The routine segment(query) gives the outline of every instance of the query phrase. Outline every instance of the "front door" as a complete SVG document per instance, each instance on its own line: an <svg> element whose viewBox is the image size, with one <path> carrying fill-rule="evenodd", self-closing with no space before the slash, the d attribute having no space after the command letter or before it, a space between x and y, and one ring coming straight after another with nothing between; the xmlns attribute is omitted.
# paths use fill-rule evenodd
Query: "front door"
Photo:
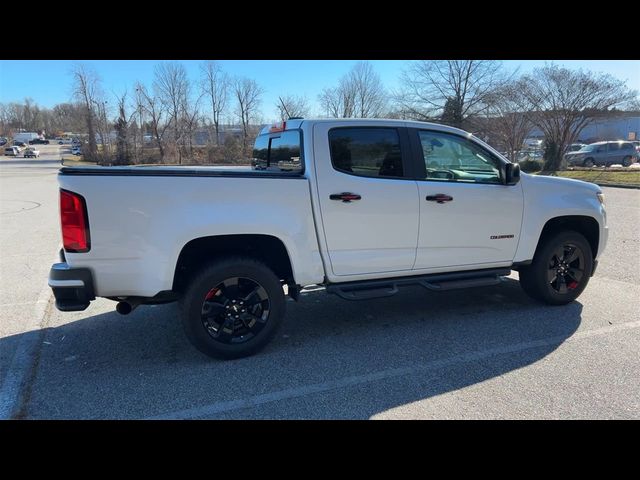
<svg viewBox="0 0 640 480"><path fill-rule="evenodd" d="M505 163L473 140L462 136L430 130L411 130L411 135L418 155L419 167L425 166L418 181L420 201L420 227L415 269L427 269L447 267L459 267L463 269L488 268L496 264L510 263L514 258L520 234L523 210L523 195L521 183L510 187L501 183L501 168Z"/></svg>
<svg viewBox="0 0 640 480"><path fill-rule="evenodd" d="M346 128L343 123L322 122L314 125L314 151L319 201L327 249L333 273L338 276L410 271L414 264L418 234L419 204L417 184L409 173L410 156L409 152L407 130L396 126L381 127L355 123Z"/></svg>

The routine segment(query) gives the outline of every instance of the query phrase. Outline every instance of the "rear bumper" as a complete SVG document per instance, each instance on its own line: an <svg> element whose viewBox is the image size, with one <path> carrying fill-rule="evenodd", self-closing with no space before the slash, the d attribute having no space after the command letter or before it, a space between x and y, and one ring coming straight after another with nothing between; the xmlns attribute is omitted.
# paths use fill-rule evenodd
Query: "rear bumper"
<svg viewBox="0 0 640 480"><path fill-rule="evenodd" d="M56 301L56 308L61 311L81 311L86 309L95 297L92 274L90 270L85 268L71 268L66 262L53 264L50 270L48 284L52 288Z"/></svg>

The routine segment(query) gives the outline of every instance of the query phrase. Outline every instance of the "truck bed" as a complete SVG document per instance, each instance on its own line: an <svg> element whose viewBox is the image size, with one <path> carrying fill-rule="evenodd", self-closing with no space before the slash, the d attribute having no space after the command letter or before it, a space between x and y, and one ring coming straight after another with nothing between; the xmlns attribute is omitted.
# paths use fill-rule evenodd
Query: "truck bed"
<svg viewBox="0 0 640 480"><path fill-rule="evenodd" d="M71 267L84 267L93 271L96 296L153 296L162 291L171 290L176 263L181 250L192 239L216 235L261 234L271 235L282 240L292 261L296 281L302 284L319 283L324 277L311 205L309 181L303 176L286 172L280 173L225 167L157 166L64 168L59 171L60 188L81 194L86 201L91 239L91 250L86 253L66 253L66 260Z"/></svg>

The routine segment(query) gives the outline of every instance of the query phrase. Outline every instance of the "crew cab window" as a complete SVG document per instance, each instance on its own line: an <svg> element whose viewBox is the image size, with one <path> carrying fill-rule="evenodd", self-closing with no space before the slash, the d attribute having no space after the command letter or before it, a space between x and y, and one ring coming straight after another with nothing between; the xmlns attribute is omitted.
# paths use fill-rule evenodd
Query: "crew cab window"
<svg viewBox="0 0 640 480"><path fill-rule="evenodd" d="M381 128L351 127L349 128L337 128L329 131L329 139L332 165L335 170L350 174L371 177L403 177L403 168L399 134L396 128Z"/></svg>
<svg viewBox="0 0 640 480"><path fill-rule="evenodd" d="M419 136L423 158L425 163L427 180L448 181L476 183L501 183L500 176L500 161L483 148L464 138L454 135L431 131L419 131Z"/></svg>
<svg viewBox="0 0 640 480"><path fill-rule="evenodd" d="M301 139L299 130L283 131L279 134L262 135L257 137L254 145L252 167L255 171L282 172L286 172L301 173L303 169L301 159Z"/></svg>

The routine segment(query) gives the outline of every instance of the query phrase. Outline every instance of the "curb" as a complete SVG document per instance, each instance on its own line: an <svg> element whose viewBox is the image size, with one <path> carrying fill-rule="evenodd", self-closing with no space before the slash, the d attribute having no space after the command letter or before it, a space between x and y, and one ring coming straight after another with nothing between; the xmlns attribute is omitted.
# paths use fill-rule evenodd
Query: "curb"
<svg viewBox="0 0 640 480"><path fill-rule="evenodd" d="M591 182L603 187L621 188L628 189L640 189L640 185L619 184L607 183Z"/></svg>

